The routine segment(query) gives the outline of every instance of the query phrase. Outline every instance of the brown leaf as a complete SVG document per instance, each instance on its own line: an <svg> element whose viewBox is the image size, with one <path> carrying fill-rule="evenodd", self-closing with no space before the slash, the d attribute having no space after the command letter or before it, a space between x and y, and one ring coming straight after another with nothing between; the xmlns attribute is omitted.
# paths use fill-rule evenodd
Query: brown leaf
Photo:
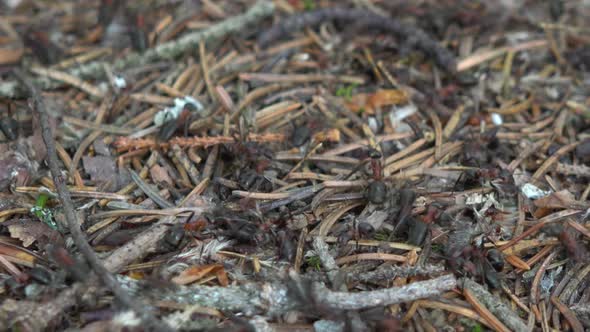
<svg viewBox="0 0 590 332"><path fill-rule="evenodd" d="M216 276L221 286L225 287L229 285L229 280L227 276L227 274L225 270L222 265L222 267L216 271Z"/></svg>
<svg viewBox="0 0 590 332"><path fill-rule="evenodd" d="M150 175L152 179L155 183L166 183L172 186L174 185L172 180L168 173L168 172L165 168L160 166L161 165L155 165L150 168Z"/></svg>
<svg viewBox="0 0 590 332"><path fill-rule="evenodd" d="M0 244L0 254L8 257L12 257L24 262L30 263L32 265L36 262L36 257L25 251L20 249L15 246L11 246L1 243Z"/></svg>
<svg viewBox="0 0 590 332"><path fill-rule="evenodd" d="M25 139L27 144L29 145L28 154L30 158L38 162L40 162L44 160L47 154L47 150L46 146L42 137L42 132L39 118L37 114L32 117L33 135ZM60 103L55 102L51 99L46 99L47 105L49 107L53 107L60 110ZM52 131L54 133L57 126L57 121L55 117L49 117L49 120Z"/></svg>
<svg viewBox="0 0 590 332"><path fill-rule="evenodd" d="M184 285L189 284L203 278L211 273L215 273L219 279L219 275L217 273L218 270L223 270L223 266L219 264L210 264L208 265L203 265L190 267L182 272L176 277L173 278L172 281L173 282L180 285Z"/></svg>
<svg viewBox="0 0 590 332"><path fill-rule="evenodd" d="M28 247L35 242L37 242L39 248L43 248L47 243L63 243L64 241L60 233L50 227L44 223L39 221L35 221L28 219L22 219L20 220L9 220L4 223L7 227L10 233L11 237L16 238L22 241L24 247Z"/></svg>
<svg viewBox="0 0 590 332"><path fill-rule="evenodd" d="M352 112L359 112L363 109L368 114L374 114L376 109L386 106L404 104L408 102L408 97L402 90L388 89L381 89L372 94L362 93L352 96L350 100L344 103Z"/></svg>
<svg viewBox="0 0 590 332"><path fill-rule="evenodd" d="M585 202L580 202L575 199L574 195L567 190L561 190L561 191L553 193L547 196L534 200L534 205L541 208L557 209L566 208L578 208L582 209L587 208Z"/></svg>
<svg viewBox="0 0 590 332"><path fill-rule="evenodd" d="M16 151L9 151L3 154L0 158L0 190L4 190L14 179L18 180L20 182L27 182L26 179L30 178L31 168L32 170L32 165L26 156ZM21 181L18 179L22 177Z"/></svg>
<svg viewBox="0 0 590 332"><path fill-rule="evenodd" d="M101 182L105 182L113 179L113 175L117 173L116 163L112 157L100 156L88 157L90 156L86 156L82 158L85 172L89 174L93 182L94 181Z"/></svg>

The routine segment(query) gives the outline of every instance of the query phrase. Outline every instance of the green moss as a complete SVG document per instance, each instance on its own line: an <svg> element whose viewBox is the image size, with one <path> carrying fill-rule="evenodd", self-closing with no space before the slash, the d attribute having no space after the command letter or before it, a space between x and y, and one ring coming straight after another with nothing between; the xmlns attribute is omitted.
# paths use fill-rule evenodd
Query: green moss
<svg viewBox="0 0 590 332"><path fill-rule="evenodd" d="M343 86L337 89L336 94L336 96L345 98L348 102L349 101L352 99L353 92L355 88L356 90L357 84L349 84L351 85Z"/></svg>
<svg viewBox="0 0 590 332"><path fill-rule="evenodd" d="M312 0L303 0L303 4L304 10L309 11L314 10L316 7L316 5L314 1Z"/></svg>
<svg viewBox="0 0 590 332"><path fill-rule="evenodd" d="M321 269L321 261L319 257L320 256L309 256L311 257L307 257L305 261L308 266L318 271L322 270Z"/></svg>

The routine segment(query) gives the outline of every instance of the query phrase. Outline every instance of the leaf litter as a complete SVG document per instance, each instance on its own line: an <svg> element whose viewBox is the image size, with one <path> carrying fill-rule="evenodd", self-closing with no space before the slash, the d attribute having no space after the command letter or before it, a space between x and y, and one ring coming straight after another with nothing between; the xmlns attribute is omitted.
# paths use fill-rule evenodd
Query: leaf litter
<svg viewBox="0 0 590 332"><path fill-rule="evenodd" d="M26 330L255 330L380 331L588 329L590 320L588 279L590 123L588 43L584 21L590 10L583 2L548 1L528 4L478 1L415 2L289 0L166 2L71 1L45 2L23 0L0 2L0 246L0 328Z"/></svg>

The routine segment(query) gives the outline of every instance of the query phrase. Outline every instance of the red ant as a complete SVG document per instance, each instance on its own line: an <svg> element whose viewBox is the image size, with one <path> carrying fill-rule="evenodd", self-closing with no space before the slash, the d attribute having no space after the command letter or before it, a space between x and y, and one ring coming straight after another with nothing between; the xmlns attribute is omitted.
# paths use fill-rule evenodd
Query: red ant
<svg viewBox="0 0 590 332"><path fill-rule="evenodd" d="M179 129L179 128L183 128L185 138L188 135L189 127L191 120L194 116L196 110L197 110L196 106L191 103L186 103L181 111L176 118L165 119L165 121L160 128L158 135L158 139L165 141L169 140Z"/></svg>
<svg viewBox="0 0 590 332"><path fill-rule="evenodd" d="M553 223L545 226L544 225L543 232L550 236L556 236L567 251L569 257L571 257L574 261L579 262L583 261L588 258L588 253L586 248L576 239L575 235L571 233L568 229L570 227L565 227L560 224Z"/></svg>
<svg viewBox="0 0 590 332"><path fill-rule="evenodd" d="M491 288L496 289L500 287L500 272L503 268L504 260L502 253L496 249L485 250L481 245L470 244L453 252L448 259L451 268L457 272L483 279Z"/></svg>

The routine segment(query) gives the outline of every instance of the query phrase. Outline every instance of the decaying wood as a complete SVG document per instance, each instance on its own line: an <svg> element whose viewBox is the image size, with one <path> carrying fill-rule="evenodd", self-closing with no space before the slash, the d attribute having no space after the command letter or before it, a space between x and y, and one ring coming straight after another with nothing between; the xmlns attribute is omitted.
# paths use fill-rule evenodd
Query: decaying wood
<svg viewBox="0 0 590 332"><path fill-rule="evenodd" d="M467 289L472 292L475 297L491 312L509 328L514 331L525 331L527 327L526 323L521 320L512 310L499 299L490 293L482 286L469 279L463 279L461 282L463 288Z"/></svg>
<svg viewBox="0 0 590 332"><path fill-rule="evenodd" d="M289 293L289 288L284 284L292 281L285 280L281 282L260 284L250 283L242 285L225 287L207 286L180 287L173 290L161 289L146 290L138 283L128 279L125 285L129 290L156 300L169 301L190 305L196 305L230 311L241 312L249 316L260 314L266 314L272 317L278 316L305 304L300 302ZM382 290L358 292L344 292L332 291L322 284L318 283L312 285L310 291L319 304L335 310L356 310L411 301L437 295L454 288L457 281L451 274L424 281L415 282L406 286L387 288Z"/></svg>

